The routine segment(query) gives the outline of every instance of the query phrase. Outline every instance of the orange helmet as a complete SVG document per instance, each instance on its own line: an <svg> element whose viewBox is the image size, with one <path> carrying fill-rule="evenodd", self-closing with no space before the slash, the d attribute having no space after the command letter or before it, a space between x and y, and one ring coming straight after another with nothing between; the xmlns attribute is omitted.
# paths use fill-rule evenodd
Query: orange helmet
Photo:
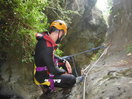
<svg viewBox="0 0 132 99"><path fill-rule="evenodd" d="M65 35L67 34L67 25L64 21L60 20L56 20L52 22L50 26L51 27L49 28L54 27L59 30L63 30Z"/></svg>

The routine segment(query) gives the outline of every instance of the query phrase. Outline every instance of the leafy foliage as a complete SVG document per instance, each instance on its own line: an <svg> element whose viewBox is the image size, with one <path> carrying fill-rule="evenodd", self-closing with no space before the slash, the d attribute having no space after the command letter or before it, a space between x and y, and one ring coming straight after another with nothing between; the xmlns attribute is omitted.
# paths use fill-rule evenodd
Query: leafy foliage
<svg viewBox="0 0 132 99"><path fill-rule="evenodd" d="M0 51L3 52L9 53L13 55L17 55L16 57L24 62L31 62L33 57L32 57L31 53L34 51L35 43L36 45L35 34L36 32L40 32L47 31L47 30L49 26L48 22L50 22L56 19L62 19L69 23L71 22L71 18L69 18L69 15L76 12L69 10L66 9L66 0L1 0L0 5L0 46ZM63 52L59 49L57 49L56 54L61 55L62 55Z"/></svg>
<svg viewBox="0 0 132 99"><path fill-rule="evenodd" d="M59 56L62 56L63 52L61 49L60 51L61 45L60 43L57 49L56 48L55 54Z"/></svg>
<svg viewBox="0 0 132 99"><path fill-rule="evenodd" d="M35 41L35 36L34 34L39 31L40 32L47 30L48 23L47 22L47 18L45 14L43 13L42 12L48 4L46 0L33 0L35 1L29 0L1 0L0 7L0 28L1 26L0 33L0 43L1 47L0 49L5 51L8 53L10 53L12 49L15 53L20 54L21 54L19 58L21 58L23 62L31 61L31 53L34 49Z"/></svg>
<svg viewBox="0 0 132 99"><path fill-rule="evenodd" d="M132 51L132 45L128 45L130 46L127 46L126 51L127 53L131 53Z"/></svg>
<svg viewBox="0 0 132 99"><path fill-rule="evenodd" d="M76 11L70 10L67 9L67 1L65 0L48 0L49 5L47 6L45 11L44 11L48 17L48 21L51 22L58 19L65 20L66 22L66 23L70 24L72 19L71 17L75 14L75 15L79 15L80 14Z"/></svg>

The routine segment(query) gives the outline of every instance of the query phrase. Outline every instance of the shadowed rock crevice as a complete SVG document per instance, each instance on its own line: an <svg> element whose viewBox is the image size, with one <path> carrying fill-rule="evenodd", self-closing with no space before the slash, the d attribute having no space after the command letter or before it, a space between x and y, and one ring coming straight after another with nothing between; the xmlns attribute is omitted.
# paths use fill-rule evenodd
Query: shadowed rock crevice
<svg viewBox="0 0 132 99"><path fill-rule="evenodd" d="M63 44L63 50L65 55L69 55L84 51L90 49L94 47L96 47L101 44L104 40L105 34L107 30L107 27L105 22L103 18L102 12L95 7L96 1L98 0L74 0L77 2L78 6L75 4L74 9L73 6L67 5L68 7L68 9L72 9L73 10L78 8L76 7L79 7L79 14L81 15L76 15L73 17L72 18L72 23L69 29L69 34L66 38L64 43ZM92 53L88 53L84 55L82 55L75 57L76 62L79 67L85 65L89 63L91 59L90 58L92 55L96 53L96 52Z"/></svg>

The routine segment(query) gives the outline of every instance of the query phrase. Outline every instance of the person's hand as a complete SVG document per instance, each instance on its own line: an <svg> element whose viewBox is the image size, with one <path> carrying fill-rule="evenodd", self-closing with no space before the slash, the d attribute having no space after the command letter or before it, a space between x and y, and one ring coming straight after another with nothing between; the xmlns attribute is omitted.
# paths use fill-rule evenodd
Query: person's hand
<svg viewBox="0 0 132 99"><path fill-rule="evenodd" d="M70 64L67 60L65 63L65 65L67 69L68 73L72 73L72 69Z"/></svg>

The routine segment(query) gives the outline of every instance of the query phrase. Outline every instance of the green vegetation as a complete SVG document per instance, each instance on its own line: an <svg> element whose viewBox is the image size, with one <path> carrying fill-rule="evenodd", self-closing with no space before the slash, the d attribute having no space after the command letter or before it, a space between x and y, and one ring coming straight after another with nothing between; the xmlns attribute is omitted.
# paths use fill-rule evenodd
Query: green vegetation
<svg viewBox="0 0 132 99"><path fill-rule="evenodd" d="M99 50L98 52L92 55L91 60L92 61L96 61L100 56L103 51L104 50Z"/></svg>
<svg viewBox="0 0 132 99"><path fill-rule="evenodd" d="M40 11L44 10L47 5L47 3L46 1L38 0L30 1L32 0L1 0L0 7L0 23L1 27L0 32L0 41L1 49L0 47L1 52L3 50L8 53L16 53L23 62L31 61L31 52L33 51L35 43L35 35L33 35L37 32L41 32L46 30L48 25L47 20L47 18L45 14Z"/></svg>
<svg viewBox="0 0 132 99"><path fill-rule="evenodd" d="M63 51L58 48L57 49L55 53L56 55L61 56L62 56L63 52Z"/></svg>
<svg viewBox="0 0 132 99"><path fill-rule="evenodd" d="M130 46L127 46L126 51L127 53L131 53L132 51L132 45L128 45Z"/></svg>
<svg viewBox="0 0 132 99"><path fill-rule="evenodd" d="M80 14L76 11L70 10L67 9L67 4L66 6L67 2L66 0L48 0L49 5L47 6L45 11L44 11L48 18L48 21L51 22L57 19L61 19L66 21L66 23L70 24L71 23L71 19L73 18L71 18L73 14L78 15Z"/></svg>
<svg viewBox="0 0 132 99"><path fill-rule="evenodd" d="M65 4L65 0L1 0L0 3L0 45L0 52L4 52L9 53L13 55L16 55L17 59L23 60L21 61L24 62L31 62L33 58L32 55L36 43L35 34L36 32L40 32L47 31L49 26L49 23L52 19L52 21L56 19L63 19L70 23L71 19L67 16L74 12L67 10L66 9L64 5ZM62 53L62 51L58 49L56 53L57 54L61 55Z"/></svg>

